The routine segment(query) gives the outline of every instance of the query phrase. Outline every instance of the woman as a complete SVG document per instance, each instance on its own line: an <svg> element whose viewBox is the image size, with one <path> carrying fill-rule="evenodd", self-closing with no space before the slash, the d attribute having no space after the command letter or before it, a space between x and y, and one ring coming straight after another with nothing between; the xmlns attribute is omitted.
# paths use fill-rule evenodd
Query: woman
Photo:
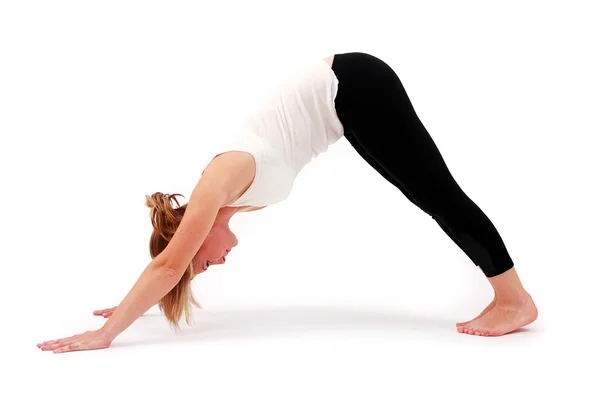
<svg viewBox="0 0 600 401"><path fill-rule="evenodd" d="M150 242L152 260L128 294L118 307L94 312L109 318L102 328L71 337L37 344L41 349L60 352L108 347L116 336L156 303L175 328L184 312L189 325L190 303L199 306L192 296L189 286L192 279L211 265L224 263L226 256L238 242L227 224L236 212L255 210L284 200L289 194L296 176L306 164L343 136L347 139L365 161L396 187L415 205L433 218L442 229L484 273L495 291L495 298L475 319L456 325L459 333L487 336L503 335L533 322L537 317L537 309L531 297L523 288L503 241L490 220L462 190L452 176L434 142L419 119L398 76L385 62L369 54L355 52L339 54L310 62L291 75L266 101L263 108L245 121L234 140L208 161L187 205L180 206L174 196L157 193L147 197L154 229ZM172 199L177 203L177 209L172 207Z"/></svg>

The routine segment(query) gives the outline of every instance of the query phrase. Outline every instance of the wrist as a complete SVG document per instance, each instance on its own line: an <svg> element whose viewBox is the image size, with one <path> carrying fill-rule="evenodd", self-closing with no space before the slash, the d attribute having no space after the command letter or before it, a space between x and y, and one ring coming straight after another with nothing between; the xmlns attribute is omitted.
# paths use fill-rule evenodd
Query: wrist
<svg viewBox="0 0 600 401"><path fill-rule="evenodd" d="M99 329L98 330L108 341L112 343L113 340L117 337L119 333L118 333L113 330L106 324Z"/></svg>

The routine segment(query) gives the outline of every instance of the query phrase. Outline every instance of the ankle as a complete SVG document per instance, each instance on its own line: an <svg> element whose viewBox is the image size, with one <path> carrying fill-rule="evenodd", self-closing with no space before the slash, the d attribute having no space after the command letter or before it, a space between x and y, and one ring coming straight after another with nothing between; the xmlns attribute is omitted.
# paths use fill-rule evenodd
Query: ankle
<svg viewBox="0 0 600 401"><path fill-rule="evenodd" d="M522 307L528 304L531 300L530 295L525 291L520 291L518 292L514 292L498 294L496 296L496 305L503 307L518 307L516 308Z"/></svg>

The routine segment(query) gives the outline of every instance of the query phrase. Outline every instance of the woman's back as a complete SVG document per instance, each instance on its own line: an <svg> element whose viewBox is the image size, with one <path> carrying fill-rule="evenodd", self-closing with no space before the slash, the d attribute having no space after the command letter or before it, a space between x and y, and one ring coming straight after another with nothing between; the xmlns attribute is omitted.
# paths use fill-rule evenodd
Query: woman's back
<svg viewBox="0 0 600 401"><path fill-rule="evenodd" d="M338 86L338 80L330 67L333 58L313 60L300 66L292 73L268 96L260 109L246 119L232 140L216 152L216 156L228 151L236 150L246 152L252 155L255 161L256 169L254 178L244 193L235 202L228 206L267 206L281 201L288 197L296 177L303 167L343 136L343 127L336 114L334 102Z"/></svg>

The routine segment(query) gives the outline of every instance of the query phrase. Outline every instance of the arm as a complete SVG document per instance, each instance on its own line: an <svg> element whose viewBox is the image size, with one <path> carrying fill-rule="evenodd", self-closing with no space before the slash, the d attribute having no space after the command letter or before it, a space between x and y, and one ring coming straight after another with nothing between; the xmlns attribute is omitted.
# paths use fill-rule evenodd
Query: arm
<svg viewBox="0 0 600 401"><path fill-rule="evenodd" d="M117 308L116 305L115 307L97 310L96 310L92 313L97 316L102 316L106 318L109 318L114 312ZM240 208L239 212L250 212L263 209L265 206L258 207L250 206L247 206Z"/></svg>
<svg viewBox="0 0 600 401"><path fill-rule="evenodd" d="M167 246L146 268L131 290L102 328L109 337L113 339L162 298L179 282L186 268L204 241L212 227L220 208L237 198L253 179L254 175L254 165L253 159L247 155L239 152L229 152L213 160L206 169L191 195L186 211L176 232Z"/></svg>
<svg viewBox="0 0 600 401"><path fill-rule="evenodd" d="M193 191L181 222L176 232L166 248L148 265L127 295L100 329L88 331L81 334L56 340L45 341L36 345L43 351L65 352L107 348L118 335L128 327L140 316L169 292L179 281L188 265L210 231L221 207L236 199L243 190L249 186L254 174L254 166L251 158L242 156L244 152L228 152L227 156L223 155L215 159L206 169Z"/></svg>
<svg viewBox="0 0 600 401"><path fill-rule="evenodd" d="M201 179L193 192L179 227L165 250L150 262L130 291L110 317L102 328L109 338L113 339L129 326L140 316L167 294L180 280L186 268L210 231L223 200L220 192L214 190Z"/></svg>

